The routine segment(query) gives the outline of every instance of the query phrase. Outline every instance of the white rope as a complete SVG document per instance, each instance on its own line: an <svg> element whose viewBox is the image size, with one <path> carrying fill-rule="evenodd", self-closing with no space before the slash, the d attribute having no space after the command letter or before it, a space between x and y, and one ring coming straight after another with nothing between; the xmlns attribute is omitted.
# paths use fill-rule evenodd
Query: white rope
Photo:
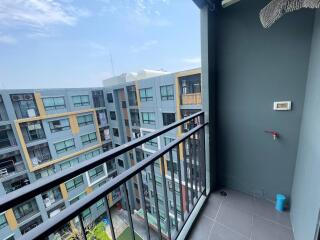
<svg viewBox="0 0 320 240"><path fill-rule="evenodd" d="M269 4L260 11L260 20L263 26L263 27L268 28L284 15L287 13L292 12L298 10L302 8L319 8L320 6L320 0L272 0Z"/></svg>

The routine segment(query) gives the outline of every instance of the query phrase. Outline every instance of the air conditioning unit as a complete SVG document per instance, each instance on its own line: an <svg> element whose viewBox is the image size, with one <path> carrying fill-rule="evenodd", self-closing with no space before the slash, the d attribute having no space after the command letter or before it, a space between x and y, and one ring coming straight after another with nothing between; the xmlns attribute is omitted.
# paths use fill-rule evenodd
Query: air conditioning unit
<svg viewBox="0 0 320 240"><path fill-rule="evenodd" d="M25 94L24 96L24 100L32 100L33 98L34 97L30 94Z"/></svg>
<svg viewBox="0 0 320 240"><path fill-rule="evenodd" d="M20 95L12 95L12 101L18 101L23 100L22 96Z"/></svg>

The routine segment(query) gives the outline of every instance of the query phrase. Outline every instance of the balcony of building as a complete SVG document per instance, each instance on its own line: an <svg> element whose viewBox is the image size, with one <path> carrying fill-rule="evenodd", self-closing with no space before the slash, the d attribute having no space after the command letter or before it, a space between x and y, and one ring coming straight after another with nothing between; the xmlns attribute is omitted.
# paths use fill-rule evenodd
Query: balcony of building
<svg viewBox="0 0 320 240"><path fill-rule="evenodd" d="M181 96L181 105L199 105L202 103L201 86L201 74L199 73L197 74L180 77L179 78L178 77L179 81Z"/></svg>
<svg viewBox="0 0 320 240"><path fill-rule="evenodd" d="M21 123L20 126L22 133L25 142L28 143L41 140L46 138L46 136L41 121L35 121L31 122Z"/></svg>
<svg viewBox="0 0 320 240"><path fill-rule="evenodd" d="M0 150L10 151L13 149L9 149L17 146L17 143L15 139L14 134L12 130L12 128L10 124L6 124L8 125L4 125L0 126Z"/></svg>
<svg viewBox="0 0 320 240"><path fill-rule="evenodd" d="M27 148L29 156L33 166L37 166L49 161L53 159L52 158L48 143L41 143Z"/></svg>
<svg viewBox="0 0 320 240"><path fill-rule="evenodd" d="M0 162L0 178L2 181L10 179L15 176L18 175L20 175L26 172L26 170L25 166L23 162L19 151L14 151L9 153L1 155Z"/></svg>
<svg viewBox="0 0 320 240"><path fill-rule="evenodd" d="M38 116L39 114L34 95L33 93L23 93L21 94L13 94L9 97L11 97L11 101L15 111L17 119L26 118L30 118Z"/></svg>
<svg viewBox="0 0 320 240"><path fill-rule="evenodd" d="M8 117L7 113L3 100L2 96L0 94L0 122L3 121L8 121Z"/></svg>

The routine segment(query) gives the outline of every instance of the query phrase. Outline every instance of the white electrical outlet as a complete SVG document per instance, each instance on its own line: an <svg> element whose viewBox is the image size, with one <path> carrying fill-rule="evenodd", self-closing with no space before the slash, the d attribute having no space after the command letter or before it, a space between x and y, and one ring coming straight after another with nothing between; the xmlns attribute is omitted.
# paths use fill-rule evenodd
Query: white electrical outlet
<svg viewBox="0 0 320 240"><path fill-rule="evenodd" d="M273 106L273 110L278 111L287 111L291 110L291 101L281 101L277 102L274 102Z"/></svg>

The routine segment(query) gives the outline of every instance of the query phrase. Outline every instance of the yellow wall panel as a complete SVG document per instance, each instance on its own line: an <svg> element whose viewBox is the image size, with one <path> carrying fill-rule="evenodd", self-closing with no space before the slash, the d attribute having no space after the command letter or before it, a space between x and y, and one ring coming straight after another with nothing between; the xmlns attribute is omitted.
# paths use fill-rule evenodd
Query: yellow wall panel
<svg viewBox="0 0 320 240"><path fill-rule="evenodd" d="M17 229L18 225L18 224L12 209L8 209L5 213L5 216L7 220L9 227L10 225L11 230L13 230Z"/></svg>

